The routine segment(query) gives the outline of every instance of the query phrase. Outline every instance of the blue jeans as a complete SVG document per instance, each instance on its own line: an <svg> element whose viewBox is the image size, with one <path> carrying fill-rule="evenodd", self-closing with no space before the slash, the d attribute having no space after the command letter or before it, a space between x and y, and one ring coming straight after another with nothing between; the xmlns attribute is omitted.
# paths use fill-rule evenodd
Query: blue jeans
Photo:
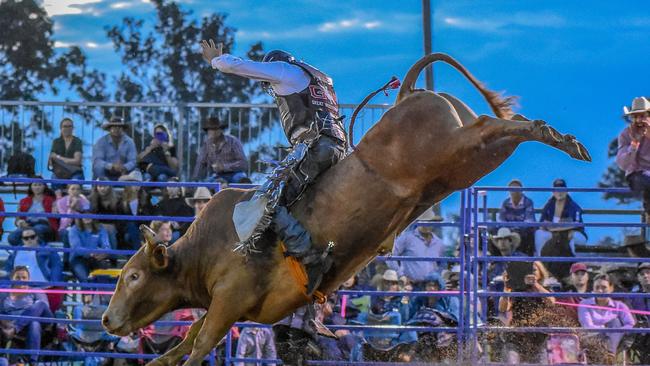
<svg viewBox="0 0 650 366"><path fill-rule="evenodd" d="M215 182L219 180L224 180L229 183L240 183L242 179L247 178L246 172L241 171L234 172L227 172L216 174L212 174L204 181L209 182Z"/></svg>
<svg viewBox="0 0 650 366"><path fill-rule="evenodd" d="M153 164L147 169L146 173L151 176L151 180L164 182L165 181L172 177L177 177L177 172L168 166L162 165Z"/></svg>
<svg viewBox="0 0 650 366"><path fill-rule="evenodd" d="M31 226L41 240L46 241L46 237L52 235L53 231L49 225L44 223L39 223ZM8 237L8 241L11 245L16 246L23 246L22 239L22 235L23 229L18 228L10 233Z"/></svg>
<svg viewBox="0 0 650 366"><path fill-rule="evenodd" d="M75 180L84 180L84 174L81 170L81 172L73 174L70 178L66 178L66 179ZM65 189L67 185L65 184L57 184L53 183L52 185L52 189L56 191L57 190L65 190ZM57 177L53 172L52 175L52 179L65 179Z"/></svg>
<svg viewBox="0 0 650 366"><path fill-rule="evenodd" d="M41 342L42 328L41 323L35 321L23 319L19 319L14 322L16 333L26 330L26 349L40 349ZM54 317L47 303L38 299L34 304L24 310L20 316L53 318ZM31 362L37 362L39 357L35 355L31 355L30 358Z"/></svg>

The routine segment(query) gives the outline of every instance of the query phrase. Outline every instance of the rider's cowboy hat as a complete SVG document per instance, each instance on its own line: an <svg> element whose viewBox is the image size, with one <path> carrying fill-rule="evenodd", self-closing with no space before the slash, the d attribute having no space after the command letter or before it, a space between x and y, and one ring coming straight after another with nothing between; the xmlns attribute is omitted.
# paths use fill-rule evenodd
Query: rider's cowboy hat
<svg viewBox="0 0 650 366"><path fill-rule="evenodd" d="M228 123L222 123L218 117L216 116L209 116L204 122L202 128L205 131L212 129L220 129L224 130L228 127Z"/></svg>
<svg viewBox="0 0 650 366"><path fill-rule="evenodd" d="M199 200L210 200L212 197L212 195L207 187L198 187L194 193L193 197L184 199L188 205L192 207L194 206L194 201Z"/></svg>
<svg viewBox="0 0 650 366"><path fill-rule="evenodd" d="M521 242L521 238L519 234L510 230L510 229L506 227L501 227L498 231L496 235L492 235L491 238L494 242L498 239L510 238L512 241L514 247L517 248Z"/></svg>
<svg viewBox="0 0 650 366"><path fill-rule="evenodd" d="M627 106L623 106L624 115L628 115L640 113L645 113L649 111L650 111L650 101L644 97L637 97L633 99L631 109L628 110Z"/></svg>
<svg viewBox="0 0 650 366"><path fill-rule="evenodd" d="M124 128L128 127L128 123L125 122L122 118L117 116L112 116L109 121L102 124L102 129L107 130L114 126L120 126Z"/></svg>

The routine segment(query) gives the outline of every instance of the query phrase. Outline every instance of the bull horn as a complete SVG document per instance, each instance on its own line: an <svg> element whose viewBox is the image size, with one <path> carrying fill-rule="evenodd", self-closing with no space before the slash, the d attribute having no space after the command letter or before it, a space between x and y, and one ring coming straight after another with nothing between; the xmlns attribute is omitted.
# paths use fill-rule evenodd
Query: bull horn
<svg viewBox="0 0 650 366"><path fill-rule="evenodd" d="M155 237L156 233L150 228L146 225L142 224L141 226L140 224L140 230L145 240L146 250L150 251L154 249L156 244L155 241Z"/></svg>

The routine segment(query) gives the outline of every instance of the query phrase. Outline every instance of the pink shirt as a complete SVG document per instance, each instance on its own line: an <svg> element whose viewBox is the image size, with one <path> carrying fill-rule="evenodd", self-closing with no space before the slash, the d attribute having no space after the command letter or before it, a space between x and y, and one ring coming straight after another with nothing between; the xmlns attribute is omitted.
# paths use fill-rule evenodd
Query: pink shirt
<svg viewBox="0 0 650 366"><path fill-rule="evenodd" d="M636 171L650 171L650 139L646 136L641 139L639 147L636 151L631 147L631 143L632 139L630 135L630 128L629 126L623 130L618 137L618 151L616 157L616 163L621 169L625 171L626 176Z"/></svg>
<svg viewBox="0 0 650 366"><path fill-rule="evenodd" d="M67 214L79 213L81 212L69 207L69 196L64 196L56 201L55 203L58 213ZM79 204L77 204L77 208L79 208L83 211L90 210L90 203L84 195L79 195ZM59 229L64 229L70 226L75 220L71 218L60 218L60 224Z"/></svg>

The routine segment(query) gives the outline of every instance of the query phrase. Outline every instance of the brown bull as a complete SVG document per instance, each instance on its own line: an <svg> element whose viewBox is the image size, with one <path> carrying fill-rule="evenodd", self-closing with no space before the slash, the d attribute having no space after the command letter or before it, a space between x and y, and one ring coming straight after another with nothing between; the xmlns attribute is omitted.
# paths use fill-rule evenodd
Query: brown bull
<svg viewBox="0 0 650 366"><path fill-rule="evenodd" d="M313 241L323 246L331 240L336 243L333 253L334 265L323 280L320 290L326 293L332 291L376 256L380 243L400 231L427 208L457 190L468 187L500 165L524 141L538 141L557 148L577 159L590 160L587 150L572 137L562 135L541 121L510 120L511 112L507 104L495 94L487 90L453 59L443 54L431 54L418 61L406 75L395 105L385 113L359 144L356 151L325 173L291 210L312 234ZM245 320L273 324L307 302L302 289L291 277L273 233L269 232L262 237L259 246L264 252L243 257L231 250L238 239L231 219L235 203L251 197L253 191L226 189L215 195L184 236L168 248L154 244L150 233L145 233L147 243L125 265L110 303L101 321L107 330L120 336L145 326L172 310L185 307L202 307L207 309L206 316L194 323L183 343L151 363L157 365L174 365L186 354L192 352L185 365L198 365L237 320ZM445 61L459 70L479 89L499 118L477 116L463 103L451 96L412 88L420 72L426 65L439 60Z"/></svg>

